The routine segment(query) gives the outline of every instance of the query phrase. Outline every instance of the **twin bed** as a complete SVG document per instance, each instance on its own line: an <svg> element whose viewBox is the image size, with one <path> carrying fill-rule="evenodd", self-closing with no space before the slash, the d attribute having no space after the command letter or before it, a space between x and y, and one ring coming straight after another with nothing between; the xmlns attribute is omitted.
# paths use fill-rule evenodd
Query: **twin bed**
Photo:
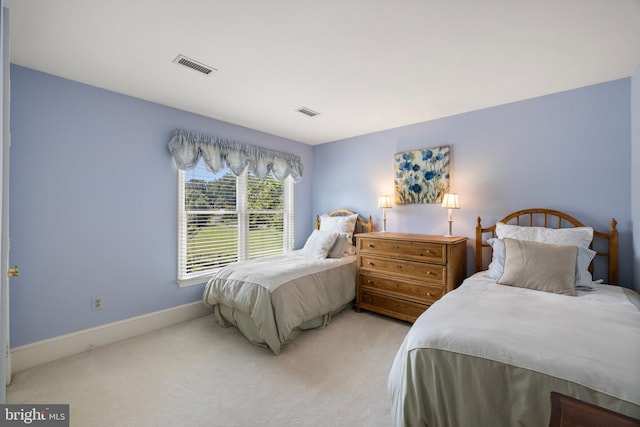
<svg viewBox="0 0 640 427"><path fill-rule="evenodd" d="M221 269L206 285L203 296L204 305L212 306L219 326L236 326L252 344L269 348L275 354L279 354L283 347L305 329L321 328L327 325L334 315L352 306L355 295L356 271L356 260L353 234L359 232L369 232L373 230L373 220L365 221L352 211L341 209L327 215L317 216L315 229L303 248L287 254L235 263Z"/></svg>
<svg viewBox="0 0 640 427"><path fill-rule="evenodd" d="M396 355L388 380L394 426L549 426L551 411L550 392L560 393L634 418L640 418L640 298L637 293L617 286L617 233L614 219L607 233L594 231L567 214L544 209L530 209L513 213L494 225L483 228L478 217L476 232L476 265L479 272L469 278L456 290L447 294L417 319ZM594 284L591 278L593 256L607 258L608 284ZM483 252L491 244L494 253L487 271L483 260ZM592 251L592 240L605 240L602 251Z"/></svg>

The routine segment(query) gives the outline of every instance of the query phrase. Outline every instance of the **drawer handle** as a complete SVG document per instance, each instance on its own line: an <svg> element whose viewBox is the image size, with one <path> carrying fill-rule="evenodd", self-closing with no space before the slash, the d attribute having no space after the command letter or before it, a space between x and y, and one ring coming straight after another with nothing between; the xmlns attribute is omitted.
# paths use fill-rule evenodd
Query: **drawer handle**
<svg viewBox="0 0 640 427"><path fill-rule="evenodd" d="M431 254L431 250L429 249L427 249L426 252L427 254Z"/></svg>
<svg viewBox="0 0 640 427"><path fill-rule="evenodd" d="M427 271L426 275L427 274L428 275L432 275L435 274L431 271Z"/></svg>
<svg viewBox="0 0 640 427"><path fill-rule="evenodd" d="M369 248L373 248L375 246L373 244L369 243L368 246Z"/></svg>
<svg viewBox="0 0 640 427"><path fill-rule="evenodd" d="M368 265L370 266L374 266L374 263L373 262L369 262Z"/></svg>
<svg viewBox="0 0 640 427"><path fill-rule="evenodd" d="M396 266L398 269L402 269L402 265L398 265Z"/></svg>
<svg viewBox="0 0 640 427"><path fill-rule="evenodd" d="M431 296L433 295L429 292L427 292L427 296Z"/></svg>
<svg viewBox="0 0 640 427"><path fill-rule="evenodd" d="M367 279L367 283L369 284L372 284L373 282L373 281L369 279L368 281Z"/></svg>

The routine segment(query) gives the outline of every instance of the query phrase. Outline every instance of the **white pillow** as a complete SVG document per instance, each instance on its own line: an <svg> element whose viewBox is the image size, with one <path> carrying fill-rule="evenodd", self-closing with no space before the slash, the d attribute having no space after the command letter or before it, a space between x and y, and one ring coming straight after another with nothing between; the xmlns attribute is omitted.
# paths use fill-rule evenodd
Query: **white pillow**
<svg viewBox="0 0 640 427"><path fill-rule="evenodd" d="M556 229L541 227L531 227L506 224L499 222L496 225L496 238L501 239L508 238L531 241L542 243L553 244L565 246L572 246L588 248L593 238L593 228L589 227L580 227Z"/></svg>
<svg viewBox="0 0 640 427"><path fill-rule="evenodd" d="M502 276L504 270L505 254L505 250L504 241L500 239L495 238L491 238L486 241L492 248L492 260L488 267L488 277L497 280Z"/></svg>
<svg viewBox="0 0 640 427"><path fill-rule="evenodd" d="M322 231L315 229L307 240L299 255L307 258L316 259L325 259L330 251L339 235L339 233L324 231Z"/></svg>
<svg viewBox="0 0 640 427"><path fill-rule="evenodd" d="M584 290L590 290L594 289L597 282L594 282L591 274L588 269L591 262L597 253L589 248L578 247L578 251L576 265L575 284L576 288L580 288Z"/></svg>
<svg viewBox="0 0 640 427"><path fill-rule="evenodd" d="M587 289L593 289L597 283L593 281L592 276L588 269L589 265L597 253L589 248L578 247L576 263L575 278L575 284L576 288ZM503 239L491 238L486 241L493 248L492 255L492 260L488 268L488 277L498 281L504 272L505 255L505 247Z"/></svg>
<svg viewBox="0 0 640 427"><path fill-rule="evenodd" d="M337 237L333 246L329 252L327 258L341 258L345 253L346 248L349 244L349 239L348 234L344 233L339 233Z"/></svg>
<svg viewBox="0 0 640 427"><path fill-rule="evenodd" d="M335 216L333 217L325 214L320 216L320 231L329 231L339 233L346 233L349 239L351 239L355 229L356 223L358 216L357 214L346 216Z"/></svg>

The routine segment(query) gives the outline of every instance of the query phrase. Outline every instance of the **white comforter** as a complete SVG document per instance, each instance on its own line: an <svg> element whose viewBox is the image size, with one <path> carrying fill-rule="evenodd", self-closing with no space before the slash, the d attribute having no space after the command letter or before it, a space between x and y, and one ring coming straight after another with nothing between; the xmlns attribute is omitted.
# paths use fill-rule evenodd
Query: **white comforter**
<svg viewBox="0 0 640 427"><path fill-rule="evenodd" d="M549 422L548 392L554 389L636 417L640 414L640 297L635 293L620 287L600 285L592 292L580 292L574 297L499 285L493 280L477 275L468 279L456 290L446 295L423 314L414 324L397 354L389 378L389 388L392 400L392 412L395 425L463 425L467 422L496 425L544 425Z"/></svg>
<svg viewBox="0 0 640 427"><path fill-rule="evenodd" d="M312 319L334 312L353 300L355 296L355 256L346 256L335 259L331 258L318 260L305 258L298 255L299 250L288 254L280 255L232 264L220 270L206 285L203 296L204 304L211 306L221 304L250 316L256 326L259 335L273 352L277 354L295 328Z"/></svg>

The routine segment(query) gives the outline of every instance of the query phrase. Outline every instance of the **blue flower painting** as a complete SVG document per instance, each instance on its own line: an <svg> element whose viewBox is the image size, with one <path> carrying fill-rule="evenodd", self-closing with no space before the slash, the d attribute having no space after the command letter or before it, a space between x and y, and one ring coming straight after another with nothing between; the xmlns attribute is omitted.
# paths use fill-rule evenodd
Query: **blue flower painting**
<svg viewBox="0 0 640 427"><path fill-rule="evenodd" d="M449 192L449 177L450 155L449 146L437 147L399 153L395 154L394 162L395 172L394 183L396 204L435 203L441 203L445 192Z"/></svg>

